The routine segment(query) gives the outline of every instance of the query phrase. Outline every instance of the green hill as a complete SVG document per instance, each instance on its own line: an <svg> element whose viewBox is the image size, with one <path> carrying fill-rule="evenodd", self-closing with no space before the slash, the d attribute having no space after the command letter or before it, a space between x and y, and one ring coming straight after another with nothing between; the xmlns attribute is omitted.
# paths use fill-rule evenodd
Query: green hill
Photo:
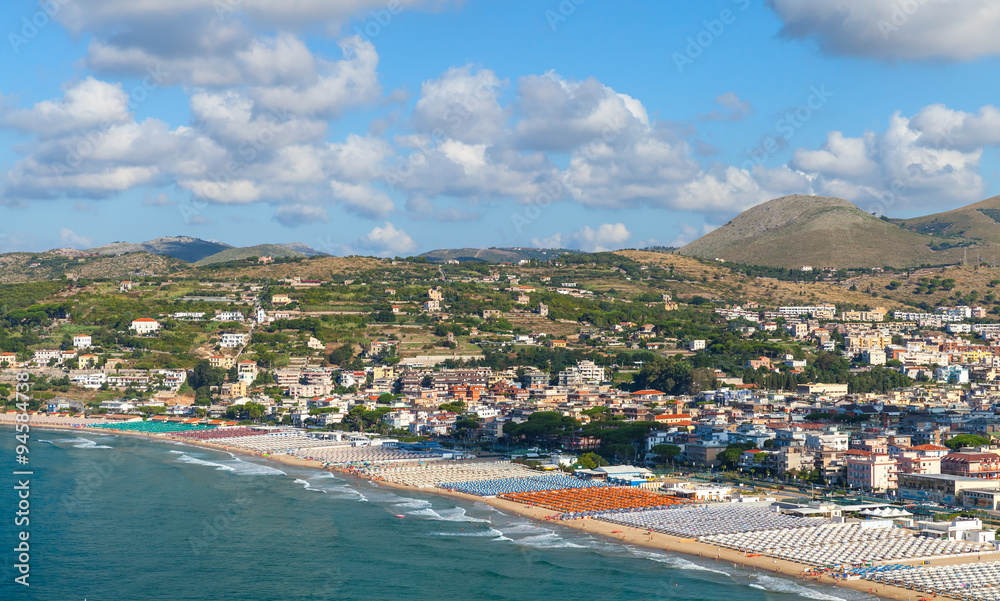
<svg viewBox="0 0 1000 601"><path fill-rule="evenodd" d="M849 202L838 198L795 195L776 199L751 208L721 227L678 250L683 255L748 264L793 268L805 266L849 268L885 266L903 267L930 264L958 263L963 258L962 239L944 240L900 227L895 223L870 215ZM999 247L989 249L988 256L1000 255Z"/></svg>
<svg viewBox="0 0 1000 601"><path fill-rule="evenodd" d="M86 250L87 252L102 255L120 255L130 253L146 253L160 255L165 255L188 262L194 262L232 247L227 244L185 236L161 237L143 243L115 242Z"/></svg>
<svg viewBox="0 0 1000 601"><path fill-rule="evenodd" d="M967 206L952 210L921 217L904 219L891 220L905 229L932 236L956 237L989 243L1000 243L1000 195Z"/></svg>
<svg viewBox="0 0 1000 601"><path fill-rule="evenodd" d="M302 258L308 256L304 253L289 249L284 246L275 244L263 244L248 247L230 248L204 258L194 263L197 266L202 266L219 263L242 260L253 257L269 256L273 258L281 257Z"/></svg>

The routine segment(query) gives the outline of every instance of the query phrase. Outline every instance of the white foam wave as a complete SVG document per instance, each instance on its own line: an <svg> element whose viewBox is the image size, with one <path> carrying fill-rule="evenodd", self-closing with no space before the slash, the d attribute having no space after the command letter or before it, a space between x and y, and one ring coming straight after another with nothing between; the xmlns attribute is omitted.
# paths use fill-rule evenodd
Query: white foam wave
<svg viewBox="0 0 1000 601"><path fill-rule="evenodd" d="M522 523L524 524L519 524L509 527L500 526L505 534L510 534L537 533L541 530L545 532L550 530L544 529L537 525L533 525L529 523Z"/></svg>
<svg viewBox="0 0 1000 601"><path fill-rule="evenodd" d="M470 531L450 532L431 532L430 535L434 536L457 537L480 537L503 538L503 534L499 531L491 528L485 530L479 529Z"/></svg>
<svg viewBox="0 0 1000 601"><path fill-rule="evenodd" d="M184 454L184 452L183 451L171 450L167 452L171 454Z"/></svg>
<svg viewBox="0 0 1000 601"><path fill-rule="evenodd" d="M428 506L414 511L406 512L410 515L427 517L429 519L437 521L458 522L463 522L474 523L472 522L486 523L486 520L477 519L467 515L465 509L458 507L447 509L434 510Z"/></svg>
<svg viewBox="0 0 1000 601"><path fill-rule="evenodd" d="M780 578L766 575L755 574L754 577L758 579L759 583L749 584L750 587L771 592L786 593L793 594L810 599L821 601L847 601L842 597L828 594L818 590L800 585L794 582Z"/></svg>
<svg viewBox="0 0 1000 601"><path fill-rule="evenodd" d="M177 459L178 462L213 467L218 470L227 471L236 471L233 467L219 463L204 460L182 453Z"/></svg>
<svg viewBox="0 0 1000 601"><path fill-rule="evenodd" d="M96 448L101 449L109 449L114 447L103 445L99 445L94 441L86 438L78 437L67 439L59 439L54 442L67 443L74 443L72 447L82 449L88 448L92 449Z"/></svg>
<svg viewBox="0 0 1000 601"><path fill-rule="evenodd" d="M587 548L583 545L580 545L566 540L554 532L522 538L514 541L517 544L542 549L569 548Z"/></svg>
<svg viewBox="0 0 1000 601"><path fill-rule="evenodd" d="M319 492L324 494L328 494L327 491L321 488L315 488L306 480L299 479L295 479L294 482L303 485L303 488L308 491Z"/></svg>
<svg viewBox="0 0 1000 601"><path fill-rule="evenodd" d="M723 575L730 576L730 573L700 565L692 561L672 555L639 549L631 548L632 554L639 557L666 564L672 567L679 569L693 571L703 571Z"/></svg>
<svg viewBox="0 0 1000 601"><path fill-rule="evenodd" d="M429 501L418 499L400 498L399 501L392 502L399 508L406 509L422 509L431 507L431 503Z"/></svg>
<svg viewBox="0 0 1000 601"><path fill-rule="evenodd" d="M237 457L224 463L234 468L234 473L238 475L287 475L286 472L262 463L244 461L238 458Z"/></svg>

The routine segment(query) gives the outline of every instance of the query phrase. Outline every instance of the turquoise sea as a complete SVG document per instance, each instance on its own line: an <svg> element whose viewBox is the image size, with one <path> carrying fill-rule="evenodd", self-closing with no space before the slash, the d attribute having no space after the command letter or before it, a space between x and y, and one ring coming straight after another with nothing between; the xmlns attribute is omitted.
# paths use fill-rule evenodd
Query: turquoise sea
<svg viewBox="0 0 1000 601"><path fill-rule="evenodd" d="M551 524L540 524L496 511L484 503L465 503L432 495L409 495L367 482L189 446L128 437L64 431L34 431L31 445L30 520L30 588L14 583L17 536L13 429L0 427L0 512L4 513L0 533L0 599L71 601L242 601L403 599L410 600L632 600L636 599L774 601L872 601L872 596L784 579L702 559L648 551Z"/></svg>

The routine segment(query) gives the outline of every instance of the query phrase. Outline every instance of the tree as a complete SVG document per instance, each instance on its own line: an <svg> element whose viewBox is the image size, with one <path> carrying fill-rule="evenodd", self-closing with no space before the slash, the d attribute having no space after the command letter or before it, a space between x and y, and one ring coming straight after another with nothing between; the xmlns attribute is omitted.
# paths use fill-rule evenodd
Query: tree
<svg viewBox="0 0 1000 601"><path fill-rule="evenodd" d="M589 452L581 455L579 458L577 463L584 469L595 469L599 467L608 465L608 462L600 454Z"/></svg>
<svg viewBox="0 0 1000 601"><path fill-rule="evenodd" d="M446 403L439 406L439 410L444 411L455 413L462 413L466 410L466 405L463 401L460 400L449 403Z"/></svg>
<svg viewBox="0 0 1000 601"><path fill-rule="evenodd" d="M735 468L738 462L740 457L744 451L756 448L756 443L736 443L728 445L726 449L718 456L724 467L731 468Z"/></svg>
<svg viewBox="0 0 1000 601"><path fill-rule="evenodd" d="M227 373L222 368L212 367L208 360L201 360L196 365L192 372L190 379L190 383L193 388L198 389L203 387L220 386L224 381Z"/></svg>
<svg viewBox="0 0 1000 601"><path fill-rule="evenodd" d="M971 434L962 434L951 438L944 442L943 444L952 450L956 450L962 447L970 447L990 445L992 441L988 438Z"/></svg>
<svg viewBox="0 0 1000 601"><path fill-rule="evenodd" d="M568 436L573 434L579 425L577 420L552 411L534 412L525 422L506 424L504 428L505 435L513 439L524 438L530 443L548 443L561 436Z"/></svg>
<svg viewBox="0 0 1000 601"><path fill-rule="evenodd" d="M674 461L681 453L681 449L678 445L664 444L659 444L652 447L652 450L661 461L662 463L666 463L668 461Z"/></svg>

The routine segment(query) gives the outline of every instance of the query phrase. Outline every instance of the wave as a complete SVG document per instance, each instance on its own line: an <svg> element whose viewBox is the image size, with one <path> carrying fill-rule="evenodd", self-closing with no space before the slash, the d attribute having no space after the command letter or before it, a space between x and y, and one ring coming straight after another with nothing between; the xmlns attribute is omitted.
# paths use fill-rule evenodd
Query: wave
<svg viewBox="0 0 1000 601"><path fill-rule="evenodd" d="M821 601L847 601L845 598L832 595L823 592L791 581L780 578L767 575L755 574L754 577L760 581L756 583L749 584L750 587L770 592L785 593L793 594L810 599Z"/></svg>
<svg viewBox="0 0 1000 601"><path fill-rule="evenodd" d="M533 525L530 523L520 523L506 528L502 527L504 534L514 534L533 533L537 533L541 530L547 530L538 525Z"/></svg>
<svg viewBox="0 0 1000 601"><path fill-rule="evenodd" d="M262 463L244 461L238 458L224 462L234 468L234 473L238 475L287 475L286 472Z"/></svg>
<svg viewBox="0 0 1000 601"><path fill-rule="evenodd" d="M224 471L236 471L233 467L219 463L208 461L193 457L184 453L181 453L177 460L179 462L197 465L209 466Z"/></svg>
<svg viewBox="0 0 1000 601"><path fill-rule="evenodd" d="M727 576L731 576L730 573L700 565L692 561L673 555L640 549L630 548L631 554L635 556L666 564L672 567L683 570L709 572Z"/></svg>
<svg viewBox="0 0 1000 601"><path fill-rule="evenodd" d="M427 534L434 536L455 537L480 537L505 538L500 531L491 528L486 530L467 531L455 532L431 532Z"/></svg>
<svg viewBox="0 0 1000 601"><path fill-rule="evenodd" d="M167 452L171 454L184 454L184 452L183 451L171 450Z"/></svg>
<svg viewBox="0 0 1000 601"><path fill-rule="evenodd" d="M413 499L401 497L398 501L392 501L393 504L402 509L423 509L431 507L431 502L421 499Z"/></svg>
<svg viewBox="0 0 1000 601"><path fill-rule="evenodd" d="M310 483L306 480L299 479L295 478L293 482L303 485L303 488L308 491L320 492L326 494L328 494L326 490L319 488L312 487Z"/></svg>
<svg viewBox="0 0 1000 601"><path fill-rule="evenodd" d="M559 535L553 532L549 533L521 538L513 541L516 544L541 549L574 548L588 548L584 545L577 544L566 540Z"/></svg>
<svg viewBox="0 0 1000 601"><path fill-rule="evenodd" d="M114 447L103 445L98 445L97 442L86 438L79 437L64 439L59 439L53 442L66 443L74 443L72 447L82 449L88 448L92 449L96 448L101 449L110 449Z"/></svg>
<svg viewBox="0 0 1000 601"><path fill-rule="evenodd" d="M448 509L433 510L430 506L410 512L406 512L410 515L427 517L432 520L438 521L455 522L480 523L488 523L487 520L480 519L467 515L465 509L461 507L456 507Z"/></svg>

